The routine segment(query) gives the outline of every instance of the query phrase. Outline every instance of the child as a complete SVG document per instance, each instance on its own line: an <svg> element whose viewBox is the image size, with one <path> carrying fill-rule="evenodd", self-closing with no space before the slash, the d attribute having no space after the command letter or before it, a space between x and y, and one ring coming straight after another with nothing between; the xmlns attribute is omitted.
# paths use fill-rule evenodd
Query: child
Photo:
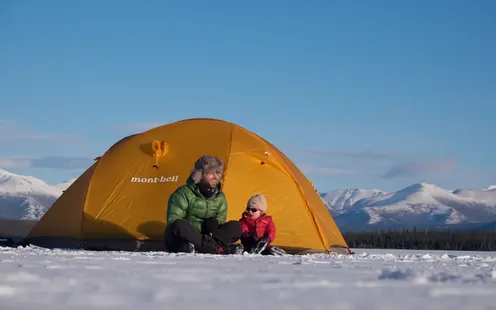
<svg viewBox="0 0 496 310"><path fill-rule="evenodd" d="M276 231L275 225L272 219L272 217L266 214L267 206L266 198L261 194L256 194L249 199L245 212L243 212L242 217L239 221L242 228L241 242L244 246L244 250L250 253L259 254L284 254L284 250L270 246L271 242L275 239Z"/></svg>

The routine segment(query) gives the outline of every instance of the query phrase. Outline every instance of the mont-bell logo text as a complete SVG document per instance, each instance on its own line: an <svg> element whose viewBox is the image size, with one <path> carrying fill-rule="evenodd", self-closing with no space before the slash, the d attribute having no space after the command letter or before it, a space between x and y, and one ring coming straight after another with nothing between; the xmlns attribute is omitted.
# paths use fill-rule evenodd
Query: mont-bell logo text
<svg viewBox="0 0 496 310"><path fill-rule="evenodd" d="M177 175L175 176L163 176L150 178L149 176L148 178L142 177L144 178L137 177L133 177L131 178L131 182L136 183L159 183L174 182L178 182L178 180L179 176Z"/></svg>

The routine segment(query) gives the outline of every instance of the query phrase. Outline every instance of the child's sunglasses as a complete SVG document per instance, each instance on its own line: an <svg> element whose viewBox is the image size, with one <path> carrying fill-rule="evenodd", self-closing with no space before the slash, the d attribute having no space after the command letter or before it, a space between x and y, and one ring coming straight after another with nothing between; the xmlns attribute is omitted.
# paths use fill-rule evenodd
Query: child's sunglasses
<svg viewBox="0 0 496 310"><path fill-rule="evenodd" d="M254 213L258 211L258 209L254 208L248 208L245 210L250 211Z"/></svg>

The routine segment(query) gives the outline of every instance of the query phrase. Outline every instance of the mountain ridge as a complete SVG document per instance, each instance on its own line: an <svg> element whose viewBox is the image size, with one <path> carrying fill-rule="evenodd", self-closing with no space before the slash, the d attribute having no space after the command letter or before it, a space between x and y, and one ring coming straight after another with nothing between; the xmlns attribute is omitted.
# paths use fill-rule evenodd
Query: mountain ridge
<svg viewBox="0 0 496 310"><path fill-rule="evenodd" d="M69 180L63 183L50 185L40 179L30 176L20 175L9 172L0 168L0 218L4 219L19 220L38 220L43 216L63 192L75 180Z"/></svg>
<svg viewBox="0 0 496 310"><path fill-rule="evenodd" d="M342 231L372 230L387 228L410 228L414 226L429 228L462 227L472 227L488 225L496 221L496 186L492 185L484 189L460 189L450 190L442 188L434 184L424 183L415 183L395 191L389 192L375 188L363 189L358 188L348 189L335 189L325 193L319 193L327 208L334 218L335 222ZM38 220L76 179L70 179L57 184L49 184L35 177L14 174L0 168L0 218L19 220Z"/></svg>
<svg viewBox="0 0 496 310"><path fill-rule="evenodd" d="M390 193L375 189L372 195L368 188L355 195L361 196L358 201L341 202L348 197L334 197L333 194L344 192L335 190L321 194L322 199L326 201L329 210L333 215L337 225L345 231L410 228L414 226L421 228L444 228L475 227L496 221L496 190L491 187L479 190L468 190L462 189L450 190L442 188L434 184L424 183L415 183ZM341 204L336 207L332 205L332 201L339 201Z"/></svg>

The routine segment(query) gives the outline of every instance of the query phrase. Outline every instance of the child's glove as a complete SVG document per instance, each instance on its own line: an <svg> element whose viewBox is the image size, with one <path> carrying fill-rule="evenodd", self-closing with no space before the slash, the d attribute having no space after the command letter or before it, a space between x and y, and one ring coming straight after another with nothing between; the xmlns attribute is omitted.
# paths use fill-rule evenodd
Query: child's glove
<svg viewBox="0 0 496 310"><path fill-rule="evenodd" d="M257 241L253 247L252 246L249 252L251 254L259 254L263 252L266 248L270 240L268 235L265 235Z"/></svg>
<svg viewBox="0 0 496 310"><path fill-rule="evenodd" d="M259 239L257 236L256 232L252 234L248 233L250 232L246 232L242 234L240 238L243 244L251 247L252 246L257 243Z"/></svg>

